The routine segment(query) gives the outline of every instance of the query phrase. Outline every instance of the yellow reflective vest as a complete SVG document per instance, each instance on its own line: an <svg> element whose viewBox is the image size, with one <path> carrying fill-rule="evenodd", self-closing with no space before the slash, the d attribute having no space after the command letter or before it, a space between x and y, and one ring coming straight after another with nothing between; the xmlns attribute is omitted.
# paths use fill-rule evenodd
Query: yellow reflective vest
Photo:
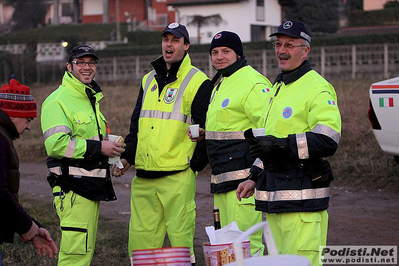
<svg viewBox="0 0 399 266"><path fill-rule="evenodd" d="M142 81L143 95L143 100L139 120L139 128L137 136L138 140L135 162L136 169L150 171L166 171L183 170L188 168L196 146L187 136L187 127L192 124L191 113L191 105L198 90L202 83L208 79L204 73L192 65L190 57L186 54L177 73L177 79L173 82L165 85L160 94L159 87L155 78L155 70L144 76Z"/></svg>

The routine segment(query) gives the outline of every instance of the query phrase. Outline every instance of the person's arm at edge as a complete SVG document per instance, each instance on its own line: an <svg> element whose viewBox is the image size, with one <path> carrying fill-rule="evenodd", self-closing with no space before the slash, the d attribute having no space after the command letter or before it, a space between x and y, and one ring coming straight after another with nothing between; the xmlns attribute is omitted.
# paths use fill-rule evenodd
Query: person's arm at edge
<svg viewBox="0 0 399 266"><path fill-rule="evenodd" d="M121 158L126 159L127 161L130 165L134 165L135 163L135 158L137 146L137 141L138 141L137 137L139 129L139 118L142 106L143 98L143 89L144 88L140 87L139 95L138 95L136 104L132 114L131 119L129 131L128 135L125 138L126 147L124 153L122 153Z"/></svg>
<svg viewBox="0 0 399 266"><path fill-rule="evenodd" d="M200 128L205 128L206 113L207 113L209 102L213 88L211 81L208 79L203 82L198 90L196 95L194 98L191 108L192 118L194 123L200 125ZM190 166L194 172L203 170L209 162L206 150L206 145L205 141L201 141L197 143Z"/></svg>

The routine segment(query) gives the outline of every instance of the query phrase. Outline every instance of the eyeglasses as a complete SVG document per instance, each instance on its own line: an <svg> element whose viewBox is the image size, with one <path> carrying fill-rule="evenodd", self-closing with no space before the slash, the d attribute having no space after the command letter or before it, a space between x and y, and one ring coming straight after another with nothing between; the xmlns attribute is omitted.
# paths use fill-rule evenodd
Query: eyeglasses
<svg viewBox="0 0 399 266"><path fill-rule="evenodd" d="M273 42L272 45L274 49L280 49L283 45L285 49L290 50L291 50L296 47L307 47L307 45L295 45L292 43L286 43L282 44L281 42Z"/></svg>
<svg viewBox="0 0 399 266"><path fill-rule="evenodd" d="M71 61L71 63L73 63L77 65L79 67L85 67L83 66L88 65L90 67L96 67L97 65L98 64L94 61L88 61L90 62L82 61Z"/></svg>

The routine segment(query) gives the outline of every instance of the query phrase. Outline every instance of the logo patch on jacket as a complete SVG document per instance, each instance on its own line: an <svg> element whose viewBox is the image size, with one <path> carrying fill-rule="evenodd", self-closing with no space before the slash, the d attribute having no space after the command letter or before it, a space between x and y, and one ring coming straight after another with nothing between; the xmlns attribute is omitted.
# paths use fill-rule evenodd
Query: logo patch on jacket
<svg viewBox="0 0 399 266"><path fill-rule="evenodd" d="M290 107L286 107L285 109L284 107L283 114L282 112L284 118L288 119L289 118L291 117L292 113L292 108Z"/></svg>
<svg viewBox="0 0 399 266"><path fill-rule="evenodd" d="M229 99L227 97L224 101L223 99L222 106L221 104L222 108L223 108L227 107L229 103Z"/></svg>
<svg viewBox="0 0 399 266"><path fill-rule="evenodd" d="M155 85L151 88L151 92L154 92L157 88L157 84L153 84Z"/></svg>
<svg viewBox="0 0 399 266"><path fill-rule="evenodd" d="M266 88L262 89L262 91L263 93L270 92L270 89L269 88Z"/></svg>
<svg viewBox="0 0 399 266"><path fill-rule="evenodd" d="M174 88L167 88L167 90L165 94L164 101L164 102L168 104L174 102L175 99L178 91L178 89Z"/></svg>

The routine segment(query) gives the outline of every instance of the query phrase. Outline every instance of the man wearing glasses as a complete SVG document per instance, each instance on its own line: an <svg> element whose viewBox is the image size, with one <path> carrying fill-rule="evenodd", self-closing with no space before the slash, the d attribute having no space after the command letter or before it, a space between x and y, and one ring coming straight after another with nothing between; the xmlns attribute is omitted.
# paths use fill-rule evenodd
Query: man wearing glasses
<svg viewBox="0 0 399 266"><path fill-rule="evenodd" d="M258 158L251 170L251 179L241 183L237 191L238 200L245 196L255 188L255 201L257 210L266 212L266 218L271 228L280 254L295 254L305 256L315 265L320 265L319 254L319 246L326 246L328 221L329 189L333 177L330 165L323 157L333 156L338 147L341 131L341 119L339 110L337 106L337 97L333 87L325 79L312 69L307 57L310 51L311 36L303 23L296 21L287 21L278 27L278 31L269 36L277 36L277 41L273 43L277 61L282 72L277 76L272 89L273 95L269 102L265 124L266 137L253 137L252 128L243 133L250 144L250 155Z"/></svg>
<svg viewBox="0 0 399 266"><path fill-rule="evenodd" d="M99 101L104 97L100 87L94 80L97 68L98 57L93 48L87 45L74 46L70 53L62 83L44 102L42 106L41 122L46 151L48 155L47 164L49 174L47 178L49 183L53 190L54 200L54 206L59 217L62 235L59 254L58 265L89 266L94 253L98 221L100 201L111 201L116 199L111 180L108 158L118 156L124 151L122 143L106 141L107 129L106 121L99 108Z"/></svg>

